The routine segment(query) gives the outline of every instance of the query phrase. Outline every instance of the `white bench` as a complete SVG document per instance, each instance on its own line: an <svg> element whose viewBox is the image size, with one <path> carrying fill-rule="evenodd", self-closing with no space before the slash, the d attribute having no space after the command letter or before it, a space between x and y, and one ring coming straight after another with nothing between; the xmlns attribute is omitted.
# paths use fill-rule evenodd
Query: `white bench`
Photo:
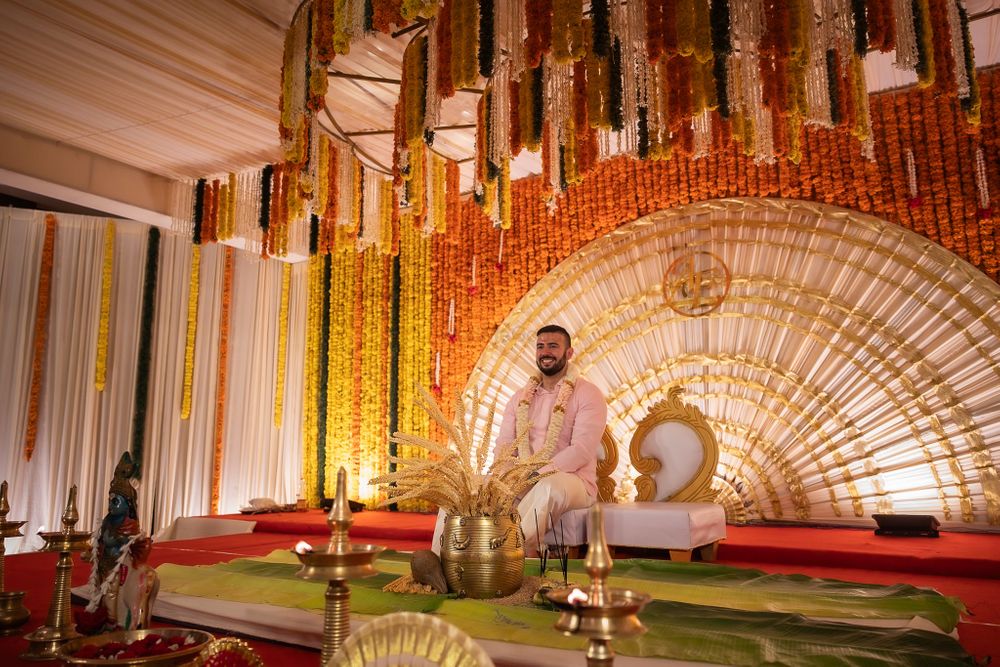
<svg viewBox="0 0 1000 667"><path fill-rule="evenodd" d="M618 463L617 445L607 431L602 441L603 449L598 466L599 487L604 519L606 540L609 546L667 550L672 560L689 561L696 550L703 560L714 560L719 540L726 538L726 515L723 506L710 501L715 497L710 485L718 462L718 444L704 416L697 408L683 403L679 387L668 390L668 398L655 404L637 427L630 444L629 452L632 465L642 475L636 480L637 502L614 503L614 482L610 478ZM543 542L550 546L561 544L569 547L572 554L587 541L587 508L565 513L546 534Z"/></svg>

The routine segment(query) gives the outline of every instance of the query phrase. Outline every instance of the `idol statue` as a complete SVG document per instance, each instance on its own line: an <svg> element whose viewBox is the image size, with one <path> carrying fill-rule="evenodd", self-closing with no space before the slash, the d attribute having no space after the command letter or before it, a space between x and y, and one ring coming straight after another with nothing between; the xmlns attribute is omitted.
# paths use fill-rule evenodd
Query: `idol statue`
<svg viewBox="0 0 1000 667"><path fill-rule="evenodd" d="M151 620L151 610L159 585L157 573L147 563L152 545L152 539L140 530L137 509L137 491L130 481L137 469L127 450L118 462L109 488L108 509L94 537L91 556L90 599L85 611L78 618L78 629L82 632L92 633L118 629L132 630L146 628Z"/></svg>

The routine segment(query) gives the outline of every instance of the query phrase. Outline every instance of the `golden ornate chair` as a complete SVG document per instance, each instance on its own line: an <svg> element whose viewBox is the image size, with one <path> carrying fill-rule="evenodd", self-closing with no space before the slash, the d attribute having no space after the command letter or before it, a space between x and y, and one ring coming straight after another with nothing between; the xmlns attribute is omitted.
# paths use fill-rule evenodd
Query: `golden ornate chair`
<svg viewBox="0 0 1000 667"><path fill-rule="evenodd" d="M430 667L439 665L445 667L493 667L493 663L486 651L465 632L437 616L413 612L396 612L372 620L350 635L328 662L326 667Z"/></svg>
<svg viewBox="0 0 1000 667"><path fill-rule="evenodd" d="M718 443L704 416L698 409L683 402L681 388L675 387L669 390L667 398L653 405L646 416L637 426L630 443L629 452L632 465L640 475L636 480L636 502L604 505L605 531L608 545L669 550L672 560L690 560L693 551L700 550L703 560L714 559L717 543L726 536L725 512L722 505L714 503L715 494L710 486L718 463Z"/></svg>

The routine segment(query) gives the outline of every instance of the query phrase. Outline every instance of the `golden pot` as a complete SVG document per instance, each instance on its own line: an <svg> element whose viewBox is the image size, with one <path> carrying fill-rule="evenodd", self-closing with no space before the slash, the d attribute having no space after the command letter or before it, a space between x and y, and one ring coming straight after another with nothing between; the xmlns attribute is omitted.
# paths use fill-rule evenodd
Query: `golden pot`
<svg viewBox="0 0 1000 667"><path fill-rule="evenodd" d="M524 557L523 543L518 516L514 514L507 517L476 517L449 515L446 519L442 536L440 556L449 590L461 596L480 599L508 596L520 589L523 579Z"/></svg>
<svg viewBox="0 0 1000 667"><path fill-rule="evenodd" d="M27 622L30 616L30 611L23 605L24 591L13 591L0 592L0 636L6 636L18 633L22 625Z"/></svg>

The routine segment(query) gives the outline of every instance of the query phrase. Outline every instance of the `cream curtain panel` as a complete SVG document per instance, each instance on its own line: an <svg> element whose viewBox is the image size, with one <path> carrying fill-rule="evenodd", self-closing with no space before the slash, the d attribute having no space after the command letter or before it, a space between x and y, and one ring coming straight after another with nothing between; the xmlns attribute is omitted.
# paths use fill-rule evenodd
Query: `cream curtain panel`
<svg viewBox="0 0 1000 667"><path fill-rule="evenodd" d="M8 384L8 399L0 405L0 479L9 480L10 520L26 519L25 539L8 541L8 552L32 549L42 544L36 532L57 529L71 485L78 485L79 530L92 530L106 511L107 491L115 463L131 443L143 279L149 227L131 221L115 221L115 244L106 389L99 393L95 386L97 333L100 314L101 276L107 218L58 214L46 355L41 392L37 444L31 462L24 459L39 271L45 231L44 212L4 209L0 215L0 374ZM139 489L140 522L144 530L155 534L179 516L206 514L210 511L225 246L203 246L191 416L187 421L180 418L191 245L188 237L161 232L142 480ZM300 477L301 407L305 279L304 264L291 267L285 395L282 427L273 426L283 264L233 250L234 258L219 512L235 512L251 497L268 496L280 502L294 501Z"/></svg>

